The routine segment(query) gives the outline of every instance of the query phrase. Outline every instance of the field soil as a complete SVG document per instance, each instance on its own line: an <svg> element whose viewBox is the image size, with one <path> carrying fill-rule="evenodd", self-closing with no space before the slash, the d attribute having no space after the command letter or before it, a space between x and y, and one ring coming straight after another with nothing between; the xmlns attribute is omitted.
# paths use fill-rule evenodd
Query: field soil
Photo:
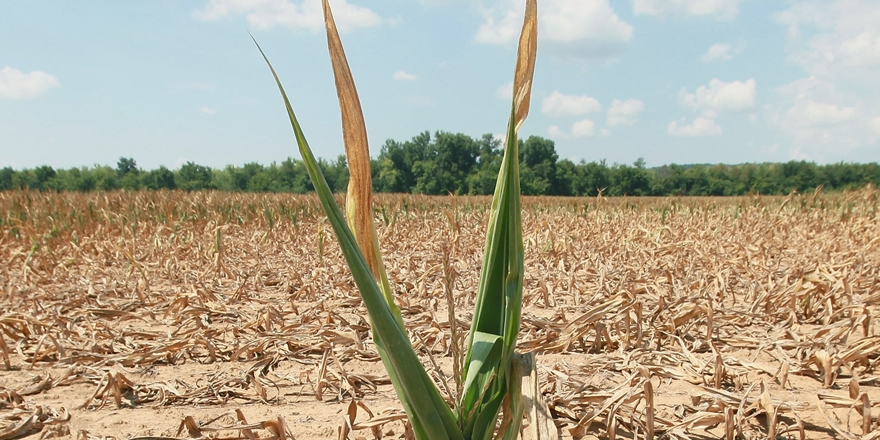
<svg viewBox="0 0 880 440"><path fill-rule="evenodd" d="M197 438L391 439L408 437L405 419L374 346L367 315L317 200L310 196L161 192L74 194L0 192L0 438L142 439ZM786 197L611 199L526 198L524 202L525 286L519 352L536 354L538 389L561 438L779 439L878 439L880 332L874 318L880 314L880 193L869 188L848 193L793 195ZM461 197L382 196L377 199L376 220L385 264L414 346L445 396L458 396L453 360L462 353L450 336L466 341L481 262L490 199Z"/></svg>

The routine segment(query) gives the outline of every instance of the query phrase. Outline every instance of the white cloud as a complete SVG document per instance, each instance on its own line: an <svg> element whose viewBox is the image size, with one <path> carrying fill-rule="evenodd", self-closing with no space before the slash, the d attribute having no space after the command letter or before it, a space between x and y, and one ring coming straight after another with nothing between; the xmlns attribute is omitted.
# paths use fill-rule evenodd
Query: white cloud
<svg viewBox="0 0 880 440"><path fill-rule="evenodd" d="M803 124L807 126L826 126L835 125L855 119L857 113L855 107L840 107L833 104L821 103L809 100L801 105L796 105L789 109L789 113L793 119L797 119Z"/></svg>
<svg viewBox="0 0 880 440"><path fill-rule="evenodd" d="M214 21L230 16L245 15L250 26L256 29L263 30L270 29L276 26L283 26L293 30L306 29L312 31L318 31L324 28L323 11L321 0L304 0L300 2L294 3L289 0L209 0L203 9L194 11L193 16L199 20L208 21ZM383 21L378 15L368 8L351 4L346 0L335 0L332 5L334 18L340 32L347 32L362 27L372 27L378 25Z"/></svg>
<svg viewBox="0 0 880 440"><path fill-rule="evenodd" d="M872 129L876 135L880 136L880 116L876 117L875 117L870 121L870 125Z"/></svg>
<svg viewBox="0 0 880 440"><path fill-rule="evenodd" d="M722 134L722 128L711 119L702 117L698 117L690 125L685 125L684 119L681 126L678 121L671 121L668 126L668 133L673 136L686 137L716 136Z"/></svg>
<svg viewBox="0 0 880 440"><path fill-rule="evenodd" d="M633 36L633 27L618 17L607 0L546 0L539 9L540 40L551 44L547 46L551 53L572 58L613 58ZM501 44L515 41L521 29L523 8L520 1L506 0L496 0L496 6L484 10L485 20L480 27L475 38L479 43Z"/></svg>
<svg viewBox="0 0 880 440"><path fill-rule="evenodd" d="M818 140L823 137L827 139L839 126L847 126L858 118L859 114L855 107L842 107L835 104L824 102L818 102L811 99L796 99L794 103L786 109L779 119L775 121L776 125L796 137L813 137Z"/></svg>
<svg viewBox="0 0 880 440"><path fill-rule="evenodd" d="M553 138L562 139L568 138L568 137L567 133L557 125L554 125L549 127L548 131L548 135Z"/></svg>
<svg viewBox="0 0 880 440"><path fill-rule="evenodd" d="M501 86L500 85L496 91L496 96L502 99L507 100L511 100L513 96L513 82L509 82Z"/></svg>
<svg viewBox="0 0 880 440"><path fill-rule="evenodd" d="M841 95L834 84L812 77L792 82L777 89L782 98L768 113L770 124L781 130L792 142L787 146L791 156L815 160L839 160L857 148L870 145L873 135L870 125L870 115L869 104L877 106L872 103L858 102L858 98Z"/></svg>
<svg viewBox="0 0 880 440"><path fill-rule="evenodd" d="M416 75L405 72L406 71L398 70L400 71L396 71L393 75L393 79L397 80L408 81L413 81L417 79Z"/></svg>
<svg viewBox="0 0 880 440"><path fill-rule="evenodd" d="M542 105L542 112L556 116L575 116L602 111L602 106L596 99L586 95L569 95L563 94L555 90L552 94L544 99Z"/></svg>
<svg viewBox="0 0 880 440"><path fill-rule="evenodd" d="M216 113L216 110L212 109L214 108L206 107L201 107L199 111L205 114L212 115Z"/></svg>
<svg viewBox="0 0 880 440"><path fill-rule="evenodd" d="M880 64L880 2L873 0L802 0L789 3L789 7L776 15L777 22L787 28L786 52L788 61L801 67L806 73L805 77L778 88L778 96L767 113L770 124L780 129L790 139L787 149L815 160L826 161L849 160L869 160L880 155L873 118L880 114L880 88L877 81Z"/></svg>
<svg viewBox="0 0 880 440"><path fill-rule="evenodd" d="M840 51L844 62L851 66L874 66L880 64L880 33L876 34L866 31L852 38L843 41L840 46Z"/></svg>
<svg viewBox="0 0 880 440"><path fill-rule="evenodd" d="M637 15L672 15L695 16L713 16L719 19L734 19L738 13L738 5L743 0L633 0L633 12Z"/></svg>
<svg viewBox="0 0 880 440"><path fill-rule="evenodd" d="M702 61L705 63L709 63L719 61L728 61L741 52L741 48L732 46L731 44L717 43L712 45L702 57Z"/></svg>
<svg viewBox="0 0 880 440"><path fill-rule="evenodd" d="M633 32L632 26L622 20L617 16L607 0L548 0L542 7L543 28L547 39L554 42L569 43L581 40L592 40L610 42L625 42L632 38Z"/></svg>
<svg viewBox="0 0 880 440"><path fill-rule="evenodd" d="M719 112L728 110L739 111L751 108L755 105L756 93L756 83L754 79L750 79L744 82L739 81L727 82L712 78L708 87L702 85L692 94L683 89L680 92L680 100L686 106L706 112L706 116L711 116Z"/></svg>
<svg viewBox="0 0 880 440"><path fill-rule="evenodd" d="M591 137L595 135L596 127L594 121L588 119L584 119L573 124L572 127L572 136L576 138L587 137Z"/></svg>
<svg viewBox="0 0 880 440"><path fill-rule="evenodd" d="M788 47L790 60L802 65L809 74L823 80L833 77L859 80L873 84L876 82L876 72L880 62L880 29L876 28L880 20L880 3L873 0L844 0L824 1L806 0L794 3L791 7L777 15L777 21L788 27Z"/></svg>
<svg viewBox="0 0 880 440"><path fill-rule="evenodd" d="M631 125L635 124L637 122L639 114L643 112L645 107L643 102L637 99L628 99L624 101L618 99L614 99L608 112L607 124L610 126Z"/></svg>
<svg viewBox="0 0 880 440"><path fill-rule="evenodd" d="M56 87L60 87L60 81L54 76L41 71L34 71L26 73L14 68L6 66L0 72L0 99L9 99L13 100L35 98L45 93L50 89Z"/></svg>
<svg viewBox="0 0 880 440"><path fill-rule="evenodd" d="M695 92L691 93L684 89L679 92L680 102L685 106L701 112L701 116L695 118L693 122L688 125L685 119L670 122L667 127L668 133L673 136L686 137L717 136L722 134L722 128L715 120L722 112L731 111L743 111L754 107L756 99L756 80L726 82L716 79L712 79L707 86L699 86Z"/></svg>
<svg viewBox="0 0 880 440"><path fill-rule="evenodd" d="M503 44L514 40L517 36L521 26L522 18L514 9L508 9L504 14L503 18L497 21L493 15L487 15L485 22L481 25L475 38L476 42L491 44Z"/></svg>

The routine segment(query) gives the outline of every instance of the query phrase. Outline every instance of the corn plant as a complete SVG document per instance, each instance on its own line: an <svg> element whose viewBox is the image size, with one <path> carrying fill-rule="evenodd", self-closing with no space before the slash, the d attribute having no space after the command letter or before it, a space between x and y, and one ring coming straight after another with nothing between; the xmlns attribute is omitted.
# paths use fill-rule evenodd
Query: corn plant
<svg viewBox="0 0 880 440"><path fill-rule="evenodd" d="M328 2L324 0L323 7L329 50L342 117L343 134L350 175L344 214L336 202L311 150L277 74L263 51L257 46L270 69L283 99L301 155L368 311L376 347L418 439L482 440L492 438L512 439L518 436L523 408L518 375L514 371L513 355L520 324L523 275L523 255L517 134L528 113L537 45L537 0L527 0L514 77L514 92L506 136L505 150L491 207L484 257L462 377L463 390L454 410L450 408L422 365L408 337L400 311L395 303L380 253L372 212L370 160L365 122L354 83ZM501 429L496 430L502 409Z"/></svg>

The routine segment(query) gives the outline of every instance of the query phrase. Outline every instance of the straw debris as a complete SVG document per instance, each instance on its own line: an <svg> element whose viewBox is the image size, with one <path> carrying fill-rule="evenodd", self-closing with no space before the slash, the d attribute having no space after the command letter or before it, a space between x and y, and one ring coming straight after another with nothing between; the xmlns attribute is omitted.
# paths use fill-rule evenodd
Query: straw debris
<svg viewBox="0 0 880 440"><path fill-rule="evenodd" d="M326 227L317 200L310 196L159 192L89 194L0 192L0 440L31 435L85 438L406 438L407 428L372 339L368 320L335 240L325 239L319 256L315 238ZM877 190L868 189L846 193L768 197L660 199L619 198L585 199L524 198L523 207L525 262L522 327L517 352L537 355L535 403L545 402L554 430L549 437L691 439L718 438L878 438L880 339L874 320L880 306L880 229ZM415 348L438 381L452 376L470 323L489 198L376 195L374 213L387 213L388 222L376 221L389 280ZM439 388L452 395L461 392L451 380ZM155 418L157 406L172 416ZM537 430L527 422L523 433ZM115 426L98 420L120 420Z"/></svg>

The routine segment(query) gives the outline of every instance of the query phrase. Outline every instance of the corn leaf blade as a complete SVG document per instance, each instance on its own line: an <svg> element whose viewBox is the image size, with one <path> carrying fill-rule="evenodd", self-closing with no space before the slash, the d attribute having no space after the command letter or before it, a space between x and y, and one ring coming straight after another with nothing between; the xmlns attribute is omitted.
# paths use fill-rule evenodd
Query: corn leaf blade
<svg viewBox="0 0 880 440"><path fill-rule="evenodd" d="M394 302L384 265L372 216L372 188L371 167L366 126L356 87L328 1L323 0L323 7L328 46L341 113L344 143L350 175L348 184L345 211L347 221L369 266L383 293L387 302L399 325L403 327L400 311Z"/></svg>
<svg viewBox="0 0 880 440"><path fill-rule="evenodd" d="M520 38L514 82L514 94L506 137L505 149L492 203L483 262L476 300L468 352L465 363L465 375L473 386L465 387L459 416L466 438L487 439L491 437L502 402L509 391L508 381L517 379L510 377L512 355L520 327L523 274L523 251L521 221L518 138L517 134L528 113L537 47L537 0L527 0L524 22ZM502 339L501 356L489 359L485 354L486 350L477 348L487 338L486 333ZM515 419L512 423L518 432L520 421ZM487 384L485 390L475 384ZM487 368L487 362L493 362L492 368Z"/></svg>
<svg viewBox="0 0 880 440"><path fill-rule="evenodd" d="M254 41L270 69L281 94L304 162L317 194L339 241L341 249L366 306L376 335L381 339L390 367L389 373L395 375L400 382L401 400L406 399L410 404L412 411L409 415L418 439L430 440L440 439L463 440L454 416L421 364L406 335L394 317L355 238L334 198L302 131L278 76L259 44Z"/></svg>
<svg viewBox="0 0 880 440"><path fill-rule="evenodd" d="M327 40L341 114L344 142L350 175L345 204L345 216L349 225L392 314L401 330L405 330L399 308L395 304L378 243L378 239L372 216L372 183L368 140L365 121L357 90L328 0L323 0L323 7ZM391 381L407 414L413 414L415 410L407 397L401 381L390 362L382 337L373 325L374 342ZM418 437L425 435L419 422L411 422Z"/></svg>

